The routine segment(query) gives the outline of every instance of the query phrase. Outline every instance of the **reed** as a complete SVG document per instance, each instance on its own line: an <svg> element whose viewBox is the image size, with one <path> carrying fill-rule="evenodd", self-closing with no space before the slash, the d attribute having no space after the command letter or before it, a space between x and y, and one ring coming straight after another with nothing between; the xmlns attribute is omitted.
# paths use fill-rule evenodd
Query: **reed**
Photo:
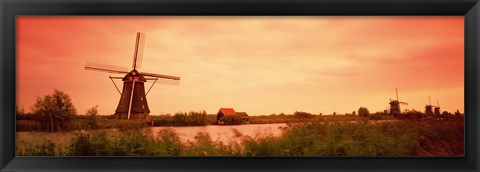
<svg viewBox="0 0 480 172"><path fill-rule="evenodd" d="M22 156L154 156L264 156L268 157L275 156L464 156L464 147L463 118L440 121L424 121L400 120L391 122L375 123L366 121L350 122L333 121L311 122L292 124L283 129L283 134L278 137L266 135L251 137L242 135L239 130L237 136L242 138L239 143L223 143L219 141L213 141L207 133L198 133L193 141L182 143L173 129L164 129L154 136L148 131L143 131L136 129L131 129L111 135L101 130L88 133L80 133L73 137L70 143L63 147L48 140L43 142L33 143L20 142L17 146L17 155Z"/></svg>

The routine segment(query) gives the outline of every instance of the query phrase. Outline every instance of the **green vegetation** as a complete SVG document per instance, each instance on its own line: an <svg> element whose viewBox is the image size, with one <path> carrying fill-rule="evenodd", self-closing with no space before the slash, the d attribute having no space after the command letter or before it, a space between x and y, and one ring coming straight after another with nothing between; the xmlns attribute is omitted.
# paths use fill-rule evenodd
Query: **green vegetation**
<svg viewBox="0 0 480 172"><path fill-rule="evenodd" d="M365 107L360 107L358 110L358 115L364 117L368 117L370 114L369 110Z"/></svg>
<svg viewBox="0 0 480 172"><path fill-rule="evenodd" d="M45 95L43 99L38 96L33 108L33 113L39 116L36 118L44 129L50 129L51 132L64 130L67 126L68 122L77 114L74 106L71 100L70 96L63 92L55 89L53 95Z"/></svg>
<svg viewBox="0 0 480 172"><path fill-rule="evenodd" d="M151 120L153 121L153 126L202 126L210 124L213 124L215 120L213 115L211 116L207 115L206 111L198 112L191 111L187 113L179 112L176 113L172 116L169 115L151 116Z"/></svg>
<svg viewBox="0 0 480 172"><path fill-rule="evenodd" d="M279 137L269 136L241 136L241 141L227 144L219 141L213 141L207 133L198 133L192 141L182 142L173 130L163 129L155 136L139 130L128 130L114 134L103 131L99 131L88 133L81 133L71 138L71 142L64 146L58 145L48 140L36 143L19 142L16 152L20 156L33 156L37 155L52 156L85 156L89 155L104 156L235 156L463 156L464 152L463 118L439 121L431 120L426 121L402 120L390 122L372 123L367 121L349 122L325 122L321 123L313 122L290 125L283 130L283 135Z"/></svg>
<svg viewBox="0 0 480 172"><path fill-rule="evenodd" d="M43 129L41 125L38 121L30 120L18 120L17 118L16 123L16 130L17 132L32 131L43 131Z"/></svg>
<svg viewBox="0 0 480 172"><path fill-rule="evenodd" d="M396 117L390 116L385 112L370 113L366 107L359 107L357 117L355 111L351 114L339 115L317 115L307 112L297 111L289 115L284 114L265 116L251 116L249 123L254 124L285 123L289 126L282 129L282 135L278 137L267 135L250 136L244 135L238 130L234 130L235 138L239 138L240 142L224 143L212 140L208 133L199 132L192 141L181 142L178 135L171 129L164 129L154 136L145 126L202 126L216 123L216 115L207 115L206 111L198 112L178 113L172 115L151 116L151 123L139 120L113 120L113 115L107 116L100 116L97 111L98 105L87 110L85 115L78 115L70 97L65 93L55 89L53 94L38 98L31 113L25 113L24 108L16 108L17 116L16 126L18 131L41 131L29 133L40 138L34 138L30 141L18 140L16 149L17 155L22 156L460 156L464 155L464 128L463 115L458 110L454 114L445 111L441 114L430 115L414 110L403 113ZM240 116L235 115L222 117L226 124L235 125L244 123ZM60 132L76 131L66 136ZM55 137L64 139L58 142L52 141Z"/></svg>
<svg viewBox="0 0 480 172"><path fill-rule="evenodd" d="M250 116L250 120L249 123L252 124L264 124L283 123L296 123L303 122L312 121L320 119L320 117L318 116L314 118L299 118L293 115L288 115L282 114L280 115L274 115L264 116L266 115L258 116Z"/></svg>
<svg viewBox="0 0 480 172"><path fill-rule="evenodd" d="M105 119L98 116L96 118L96 127L92 128L92 121L89 119L76 119L69 121L65 128L63 128L62 132L68 132L76 130L101 129L109 129L116 128L121 130L134 129L142 128L147 127L147 123L143 121L131 120L119 120ZM32 120L16 120L16 131L19 132L34 131L51 132L43 127L38 121Z"/></svg>
<svg viewBox="0 0 480 172"><path fill-rule="evenodd" d="M314 116L310 113L298 111L295 111L293 115L294 116L297 118L313 118Z"/></svg>
<svg viewBox="0 0 480 172"><path fill-rule="evenodd" d="M108 129L112 128L127 129L141 128L153 125L144 121L132 120L115 120L108 116L99 115L94 113L95 107L93 107L87 111L87 115L77 115L74 119L70 120L62 131L97 129ZM321 116L317 115L306 117L291 115L280 115L258 116L250 116L249 124L262 124L285 123L323 122L328 121L358 121L370 119L377 120L396 119L392 117L384 115L371 114L368 119L357 116L349 115L325 115ZM216 124L216 115L208 115L204 112L190 112L188 113L178 113L173 116L166 115L150 116L154 126L197 126L212 125ZM49 131L48 128L43 128L38 120L34 120L34 115L17 115L16 125L17 131ZM231 119L228 117L224 120L233 125L242 124L241 118Z"/></svg>
<svg viewBox="0 0 480 172"><path fill-rule="evenodd" d="M98 113L98 105L96 106L91 108L87 110L86 115L87 115L87 119L86 123L89 129L97 129L99 125L98 126L98 121L97 117Z"/></svg>
<svg viewBox="0 0 480 172"><path fill-rule="evenodd" d="M376 120L391 120L396 119L391 116L385 115L379 112L374 114L371 114L367 117L350 114L340 115L315 115L311 114L311 116L297 115L274 115L264 116L266 115L258 116L250 116L250 124L262 124L285 123L294 123L317 122L321 122L344 121L353 121Z"/></svg>

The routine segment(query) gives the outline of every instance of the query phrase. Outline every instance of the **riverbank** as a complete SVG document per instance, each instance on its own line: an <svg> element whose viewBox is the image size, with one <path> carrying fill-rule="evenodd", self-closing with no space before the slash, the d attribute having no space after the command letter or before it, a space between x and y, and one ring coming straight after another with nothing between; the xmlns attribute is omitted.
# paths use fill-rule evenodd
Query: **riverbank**
<svg viewBox="0 0 480 172"><path fill-rule="evenodd" d="M251 137L264 136L272 136L279 137L282 133L282 129L289 126L283 122L282 124L257 124L235 125L218 125L196 126L168 127L150 127L134 129L145 134L151 134L155 139L161 130L170 130L176 133L182 143L185 143L189 141L195 141L195 136L199 133L208 133L213 140L225 143L238 142L245 136ZM79 130L67 132L56 132L52 133L48 132L16 132L16 137L18 142L33 143L40 143L46 138L59 145L64 146L68 145L72 138L79 134L92 134L98 132L103 132L110 133L109 137L115 136L121 132L127 132L131 130L107 129L99 129L97 130Z"/></svg>
<svg viewBox="0 0 480 172"><path fill-rule="evenodd" d="M193 126L201 126L216 125L216 117L213 115L206 115L203 117L198 117L194 118L196 122L192 122L183 118L176 119L172 116L162 115L164 116L151 116L151 121L127 120L116 120L104 117L96 119L97 124L95 129L111 129L115 128L120 129L135 129L149 127L170 127ZM325 115L323 116L315 115L308 118L304 118L292 115L272 115L268 116L250 116L250 121L246 124L270 124L293 123L316 122L343 121L353 121L376 120L391 120L395 118L386 116L374 116L366 118L367 117L340 115ZM30 119L25 119L21 120L16 120L16 131L24 132L25 131L49 132L48 127L42 127L38 121ZM79 130L86 130L90 129L87 119L81 118L76 118L69 122L64 132Z"/></svg>
<svg viewBox="0 0 480 172"><path fill-rule="evenodd" d="M72 133L67 137L62 138L64 143L50 140L44 133L32 133L26 137L17 135L17 156L89 156L93 155L104 156L119 156L123 155L136 156L462 156L464 152L463 118L441 121L420 121L403 120L392 122L373 123L369 122L328 122L320 123L316 122L302 123L295 125L286 125L277 129L279 133L251 135L245 127L254 125L238 125L239 129L233 130L233 126L212 126L217 128L213 133L208 125L201 130L194 127L160 127L155 131L133 129L119 132L114 132L106 130L100 130ZM224 136L228 137L227 141L214 138L224 132L229 134ZM182 140L182 133L190 133L187 137L192 139ZM39 138L35 142L21 139L35 137Z"/></svg>

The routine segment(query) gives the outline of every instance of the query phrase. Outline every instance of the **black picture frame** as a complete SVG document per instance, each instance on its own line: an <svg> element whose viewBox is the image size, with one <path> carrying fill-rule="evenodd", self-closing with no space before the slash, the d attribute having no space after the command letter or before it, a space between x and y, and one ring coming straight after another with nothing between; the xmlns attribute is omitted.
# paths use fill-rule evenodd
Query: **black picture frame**
<svg viewBox="0 0 480 172"><path fill-rule="evenodd" d="M0 0L0 9L1 42L0 75L0 170L5 171L149 171L305 171L462 171L479 171L480 158L479 136L479 99L480 95L478 82L479 77L480 5L477 0L202 0L45 0ZM156 15L198 15L205 16L246 15L250 16L289 15L440 15L456 15L465 17L465 151L465 157L360 157L274 157L270 158L260 157L15 157L15 150L15 39L15 17L21 15L81 15L116 16L133 15L137 16Z"/></svg>

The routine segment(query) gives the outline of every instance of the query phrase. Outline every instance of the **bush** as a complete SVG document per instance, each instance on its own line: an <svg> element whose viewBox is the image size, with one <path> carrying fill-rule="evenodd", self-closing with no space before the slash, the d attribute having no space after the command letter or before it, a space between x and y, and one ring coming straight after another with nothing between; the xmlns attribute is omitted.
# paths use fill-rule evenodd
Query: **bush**
<svg viewBox="0 0 480 172"><path fill-rule="evenodd" d="M61 155L62 150L59 150L56 145L52 141L48 140L42 140L44 141L39 144L32 144L23 142L16 146L16 151L18 156L56 156Z"/></svg>
<svg viewBox="0 0 480 172"><path fill-rule="evenodd" d="M190 122L188 115L186 113L178 112L173 116L173 125L176 126L187 126L191 123Z"/></svg>
<svg viewBox="0 0 480 172"><path fill-rule="evenodd" d="M177 112L174 116L167 115L151 116L152 121L153 119L154 126L202 126L206 125L210 123L214 123L216 119L215 115L207 115L206 111L197 112L191 111L188 113Z"/></svg>
<svg viewBox="0 0 480 172"><path fill-rule="evenodd" d="M453 117L453 114L449 113L451 112L443 111L442 113L442 117L447 118Z"/></svg>
<svg viewBox="0 0 480 172"><path fill-rule="evenodd" d="M462 119L455 119L440 121L414 121L397 120L393 122L377 123L373 124L368 122L348 123L341 122L307 123L291 125L283 129L283 135L279 137L264 135L252 137L243 135L240 143L225 144L219 141L213 141L207 133L198 133L193 140L183 144L173 129L163 129L154 138L150 131L130 130L124 132L110 133L104 131L91 133L81 133L72 138L68 146L63 149L58 145L48 140L38 143L28 143L20 141L16 148L18 156L49 156L53 155L86 156L464 156L464 124Z"/></svg>
<svg viewBox="0 0 480 172"><path fill-rule="evenodd" d="M365 107L360 107L358 110L358 115L364 117L368 117L370 113L369 114L369 110Z"/></svg>
<svg viewBox="0 0 480 172"><path fill-rule="evenodd" d="M413 111L409 111L405 113L404 114L399 116L400 119L405 119L420 120L424 115L423 113L418 111L412 110Z"/></svg>
<svg viewBox="0 0 480 172"><path fill-rule="evenodd" d="M30 120L18 120L17 118L16 123L16 132L27 131L42 131L43 129L41 125L38 121Z"/></svg>
<svg viewBox="0 0 480 172"><path fill-rule="evenodd" d="M310 113L298 111L295 111L293 115L298 118L313 118L314 116Z"/></svg>
<svg viewBox="0 0 480 172"><path fill-rule="evenodd" d="M459 118L459 117L463 116L462 115L458 109L455 113L455 117Z"/></svg>
<svg viewBox="0 0 480 172"><path fill-rule="evenodd" d="M195 126L200 126L207 125L207 116L206 111L200 112L195 112L191 111L190 113L189 111L190 125Z"/></svg>
<svg viewBox="0 0 480 172"><path fill-rule="evenodd" d="M98 105L96 106L91 108L87 110L86 114L87 116L86 121L87 119L87 127L90 129L96 129L100 126L98 126L97 118L98 112L97 108L98 110Z"/></svg>

